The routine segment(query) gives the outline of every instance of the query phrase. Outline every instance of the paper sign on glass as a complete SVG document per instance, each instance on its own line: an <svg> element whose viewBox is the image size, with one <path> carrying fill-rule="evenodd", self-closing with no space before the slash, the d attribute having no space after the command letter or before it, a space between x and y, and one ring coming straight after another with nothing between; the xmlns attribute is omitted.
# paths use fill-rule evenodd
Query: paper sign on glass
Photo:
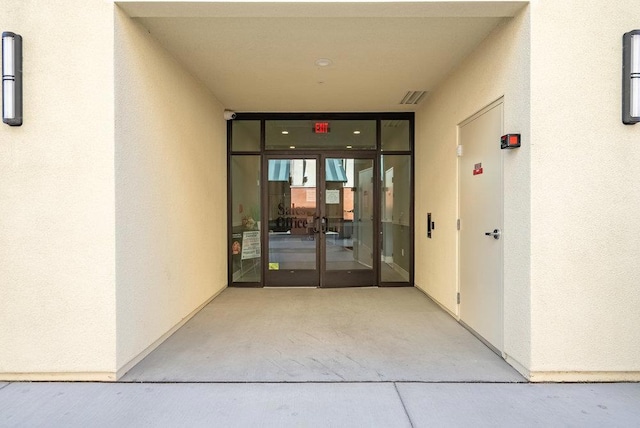
<svg viewBox="0 0 640 428"><path fill-rule="evenodd" d="M331 190L327 189L326 192L326 204L339 204L340 202L340 190Z"/></svg>

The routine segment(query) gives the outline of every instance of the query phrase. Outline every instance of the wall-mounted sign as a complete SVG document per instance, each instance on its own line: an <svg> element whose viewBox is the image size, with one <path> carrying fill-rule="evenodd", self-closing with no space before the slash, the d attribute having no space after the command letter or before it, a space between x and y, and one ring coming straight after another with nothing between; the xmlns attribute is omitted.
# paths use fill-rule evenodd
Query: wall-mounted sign
<svg viewBox="0 0 640 428"><path fill-rule="evenodd" d="M307 189L306 192L306 201L309 202L316 202L316 192L315 188L313 189Z"/></svg>
<svg viewBox="0 0 640 428"><path fill-rule="evenodd" d="M483 170L482 163L478 163L474 165L473 176L474 174L474 176L483 174Z"/></svg>
<svg viewBox="0 0 640 428"><path fill-rule="evenodd" d="M327 122L316 122L314 126L314 133L318 134L322 134L329 133L330 131L329 123Z"/></svg>

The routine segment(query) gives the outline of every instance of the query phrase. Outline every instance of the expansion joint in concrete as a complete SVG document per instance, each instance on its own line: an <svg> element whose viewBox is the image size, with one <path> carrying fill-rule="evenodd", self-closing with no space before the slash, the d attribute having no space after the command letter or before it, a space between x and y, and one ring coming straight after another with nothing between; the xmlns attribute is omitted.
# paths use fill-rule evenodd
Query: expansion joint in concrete
<svg viewBox="0 0 640 428"><path fill-rule="evenodd" d="M403 409L411 427L414 428L414 424L407 409L406 405L399 390L397 386L397 382L393 382L394 388L396 392L401 404L402 404Z"/></svg>

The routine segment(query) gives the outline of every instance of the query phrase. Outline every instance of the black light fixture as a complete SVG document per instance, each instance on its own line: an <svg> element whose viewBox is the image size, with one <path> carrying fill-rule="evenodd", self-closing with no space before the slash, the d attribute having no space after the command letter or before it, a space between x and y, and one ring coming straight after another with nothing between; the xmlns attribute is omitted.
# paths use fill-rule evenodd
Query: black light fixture
<svg viewBox="0 0 640 428"><path fill-rule="evenodd" d="M22 36L11 32L2 32L2 110L3 122L11 126L18 126L22 125L23 118L22 74Z"/></svg>
<svg viewBox="0 0 640 428"><path fill-rule="evenodd" d="M502 136L501 137L501 149L512 149L521 147L521 135L519 134L507 134Z"/></svg>
<svg viewBox="0 0 640 428"><path fill-rule="evenodd" d="M623 92L622 97L623 101L622 112L622 120L624 124L631 125L640 122L640 30L633 30L623 35Z"/></svg>

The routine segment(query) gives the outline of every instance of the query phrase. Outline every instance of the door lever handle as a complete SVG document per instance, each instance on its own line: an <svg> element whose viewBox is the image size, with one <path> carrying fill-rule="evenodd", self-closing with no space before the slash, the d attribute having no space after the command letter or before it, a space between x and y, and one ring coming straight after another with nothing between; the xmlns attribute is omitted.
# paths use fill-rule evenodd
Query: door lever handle
<svg viewBox="0 0 640 428"><path fill-rule="evenodd" d="M492 232L486 232L485 235L488 236L492 236L495 240L499 240L500 239L501 233L500 229L494 229L494 231Z"/></svg>
<svg viewBox="0 0 640 428"><path fill-rule="evenodd" d="M322 217L322 233L326 233L328 230L328 218L326 217Z"/></svg>

